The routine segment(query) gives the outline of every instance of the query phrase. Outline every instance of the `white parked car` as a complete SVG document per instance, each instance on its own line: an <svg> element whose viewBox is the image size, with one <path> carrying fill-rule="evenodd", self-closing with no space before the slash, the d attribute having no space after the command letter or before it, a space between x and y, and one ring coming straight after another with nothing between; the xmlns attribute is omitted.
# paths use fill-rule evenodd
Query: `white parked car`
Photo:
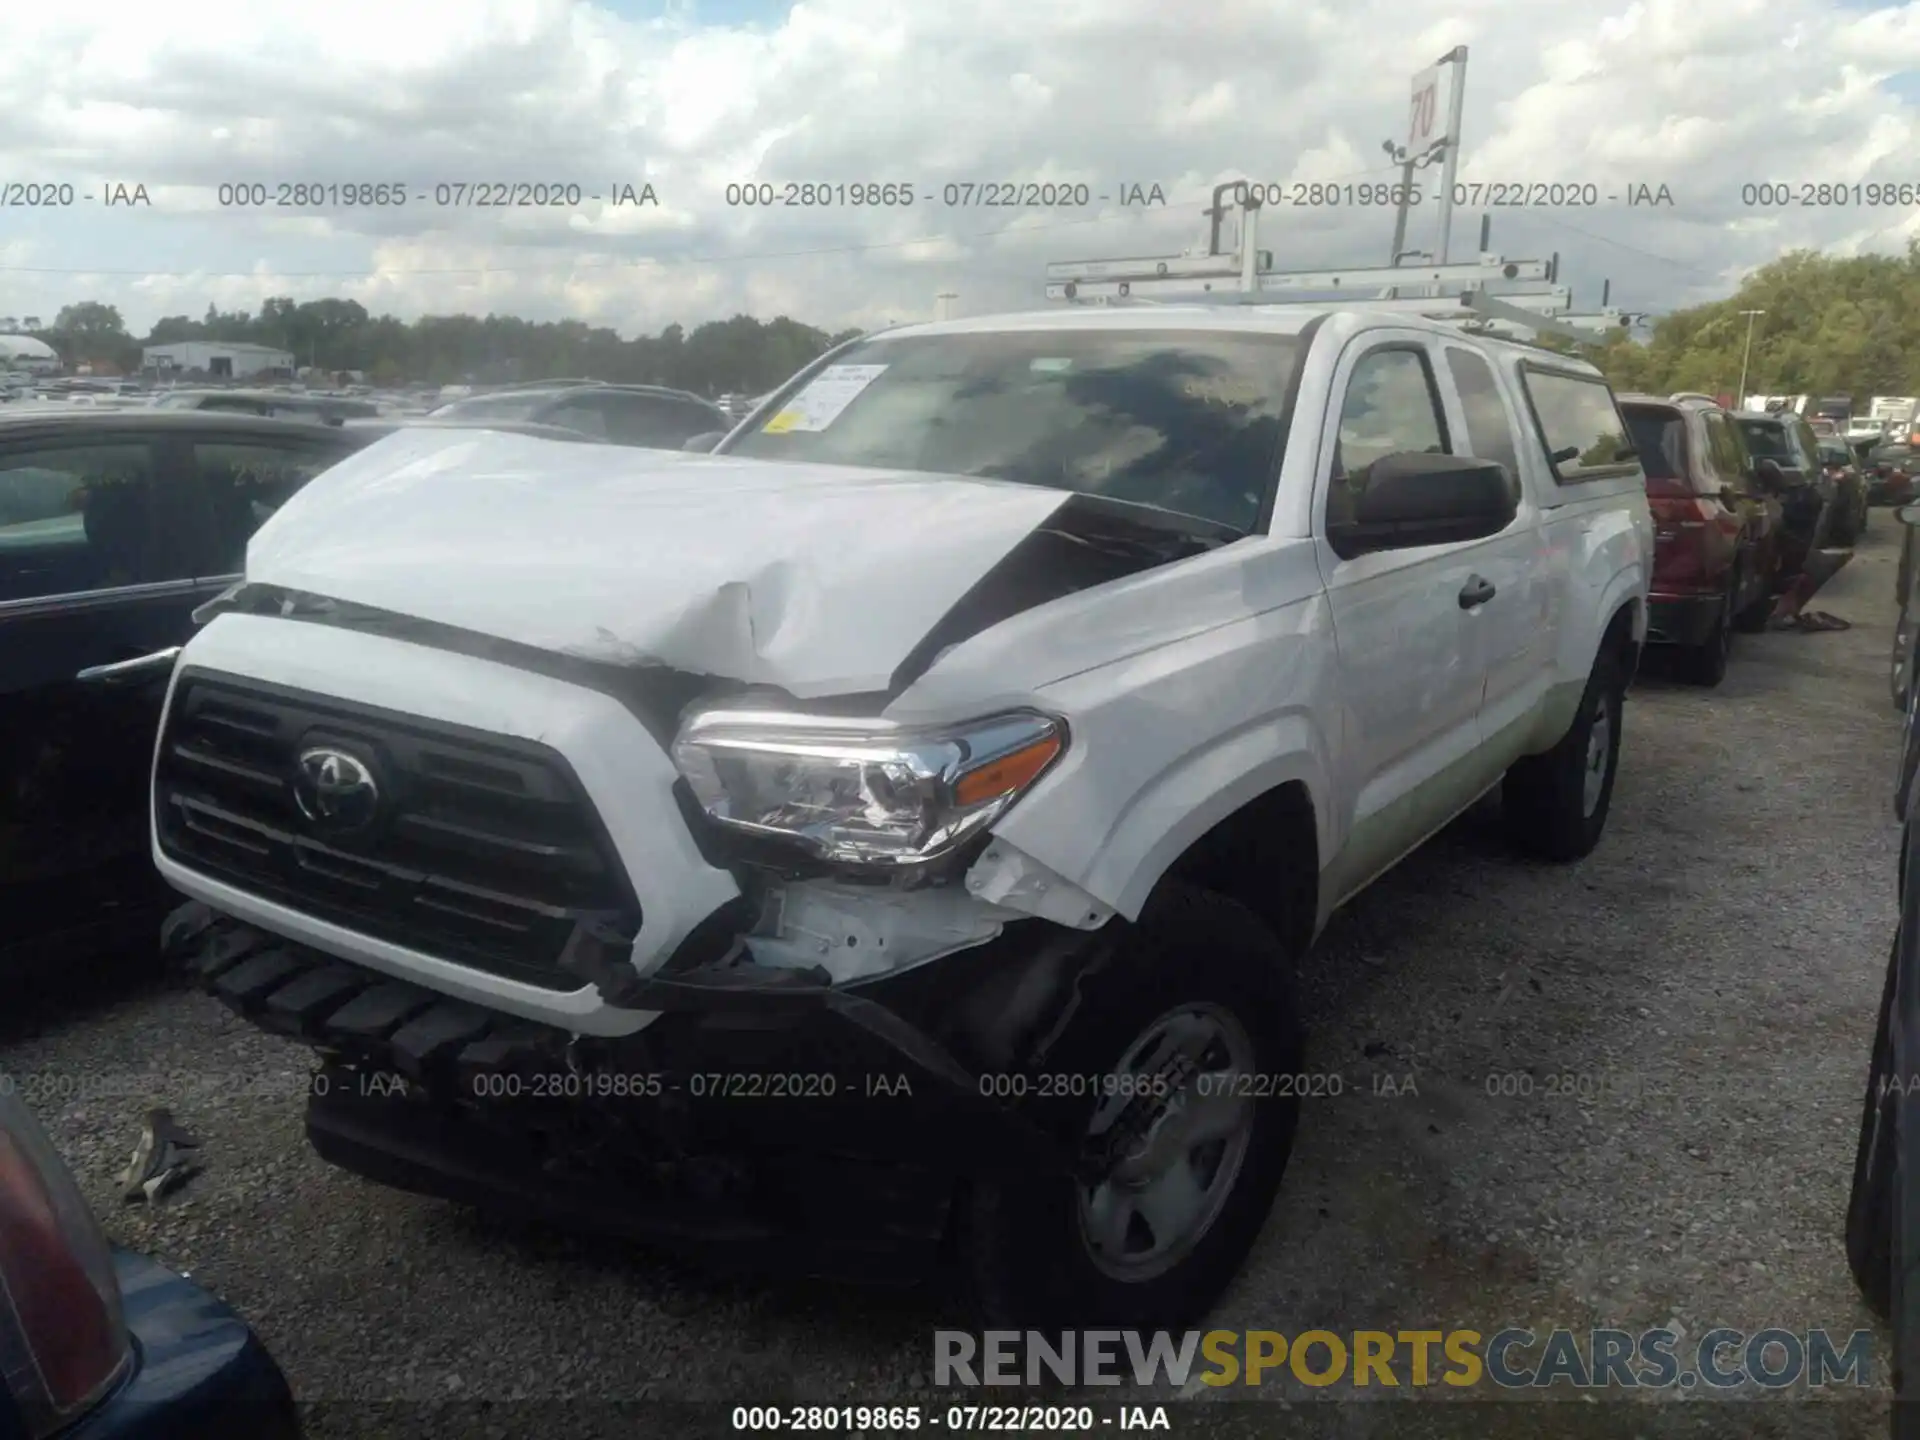
<svg viewBox="0 0 1920 1440"><path fill-rule="evenodd" d="M1364 308L1081 308L916 326L853 342L785 386L768 418L707 456L618 451L505 433L402 431L326 472L289 501L251 542L244 584L218 601L175 668L155 763L154 858L191 903L169 920L168 941L235 1010L320 1050L308 1133L323 1157L389 1184L727 1251L804 1241L821 1268L889 1273L948 1252L995 1323L1180 1328L1211 1305L1252 1246L1288 1163L1303 1089L1290 971L1335 909L1495 786L1526 850L1571 861L1596 845L1610 809L1626 688L1645 638L1653 536L1640 466L1608 385L1585 362Z"/></svg>

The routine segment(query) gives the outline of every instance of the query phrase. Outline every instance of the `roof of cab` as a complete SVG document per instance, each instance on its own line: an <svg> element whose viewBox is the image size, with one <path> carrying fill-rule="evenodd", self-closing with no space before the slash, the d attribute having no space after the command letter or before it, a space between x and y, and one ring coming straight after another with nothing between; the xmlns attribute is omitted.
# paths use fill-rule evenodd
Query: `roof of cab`
<svg viewBox="0 0 1920 1440"><path fill-rule="evenodd" d="M1600 375L1600 371L1587 360L1508 338L1461 330L1458 326L1408 313L1371 310L1364 300L1312 302L1079 305L905 325L875 332L864 338L874 340L954 334L982 334L1021 331L1201 329L1299 336L1314 320L1341 317L1351 333L1378 328L1413 329L1487 347L1510 356L1519 356L1585 374Z"/></svg>

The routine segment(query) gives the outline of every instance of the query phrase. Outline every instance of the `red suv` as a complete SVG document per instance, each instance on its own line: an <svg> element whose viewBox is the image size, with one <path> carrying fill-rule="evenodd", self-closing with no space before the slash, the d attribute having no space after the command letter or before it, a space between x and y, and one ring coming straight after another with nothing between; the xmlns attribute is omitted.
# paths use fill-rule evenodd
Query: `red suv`
<svg viewBox="0 0 1920 1440"><path fill-rule="evenodd" d="M1767 619L1779 564L1782 506L1756 478L1754 463L1729 412L1702 399L1622 395L1619 402L1647 476L1647 492L1656 528L1656 553L1651 598L1649 641L1671 648L1682 676L1695 683L1713 687L1724 677L1734 629L1761 629Z"/></svg>

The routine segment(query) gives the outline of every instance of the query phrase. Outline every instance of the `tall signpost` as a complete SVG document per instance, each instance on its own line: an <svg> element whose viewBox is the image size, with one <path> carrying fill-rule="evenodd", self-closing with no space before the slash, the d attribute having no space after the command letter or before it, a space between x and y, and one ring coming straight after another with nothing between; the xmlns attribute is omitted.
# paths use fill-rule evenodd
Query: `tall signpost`
<svg viewBox="0 0 1920 1440"><path fill-rule="evenodd" d="M1443 173L1438 195L1439 229L1438 245L1431 257L1442 265L1448 263L1454 188L1464 96L1466 47L1458 47L1414 75L1412 80L1405 142L1385 141L1382 148L1402 166L1400 193L1389 265L1400 265L1404 257L1415 253L1407 250L1407 232L1414 175L1440 159Z"/></svg>
<svg viewBox="0 0 1920 1440"><path fill-rule="evenodd" d="M1436 261L1443 265L1448 263L1453 202L1463 111L1467 48L1459 45L1434 66L1422 74L1434 77L1426 94L1437 101L1438 69L1451 65L1451 84L1444 133L1438 142L1444 146L1440 193L1438 198L1439 234ZM1416 79L1416 111L1420 104L1419 80Z"/></svg>

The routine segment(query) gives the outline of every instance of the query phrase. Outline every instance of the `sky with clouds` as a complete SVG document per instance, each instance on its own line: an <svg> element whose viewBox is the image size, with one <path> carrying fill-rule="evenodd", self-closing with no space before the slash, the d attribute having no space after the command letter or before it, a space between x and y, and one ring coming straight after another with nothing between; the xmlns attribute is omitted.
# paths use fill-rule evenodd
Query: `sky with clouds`
<svg viewBox="0 0 1920 1440"><path fill-rule="evenodd" d="M1161 0L597 0L91 0L86 5L15 2L0 13L0 315L52 317L67 302L107 300L140 332L162 315L336 296L403 317L460 312L580 319L636 334L738 314L786 314L830 329L928 317L943 290L963 315L1038 303L1048 260L1176 253L1204 236L1203 204L1218 181L1391 183L1398 174L1381 143L1406 138L1411 75L1456 45L1468 46L1460 183L1555 183L1599 204L1497 209L1490 244L1511 258L1560 257L1577 301L1658 312L1727 294L1742 272L1792 247L1899 252L1920 219L1920 0L1899 7L1843 0L1444 0L1209 0L1176 6ZM1260 241L1284 268L1384 263L1393 214L1354 203L1268 208ZM913 205L729 206L728 184L910 185ZM222 206L283 185L394 185L404 206ZM1085 187L1088 203L1040 208L948 204L948 186L1010 181ZM463 185L542 184L569 204L501 208L452 203ZM1474 251L1481 209L1456 212L1453 256ZM1414 211L1410 242L1431 247L1437 225L1431 199ZM1800 205L1802 186L1836 186L1849 203ZM1132 184L1160 187L1165 206L1120 204ZM110 187L138 185L150 205L107 206ZM1672 205L1628 206L1637 186L1667 189ZM72 205L23 206L30 185ZM1756 205L1764 183L1791 203ZM1875 205L1852 186L1887 186Z"/></svg>

